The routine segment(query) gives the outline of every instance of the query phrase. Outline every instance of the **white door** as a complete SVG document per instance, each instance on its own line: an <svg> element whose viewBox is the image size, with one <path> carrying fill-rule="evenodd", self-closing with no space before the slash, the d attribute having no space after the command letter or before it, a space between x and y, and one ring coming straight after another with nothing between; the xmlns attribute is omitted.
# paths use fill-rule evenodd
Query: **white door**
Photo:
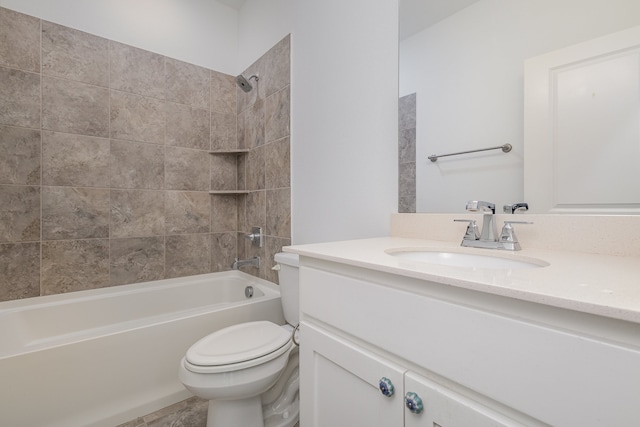
<svg viewBox="0 0 640 427"><path fill-rule="evenodd" d="M405 427L521 427L525 426L491 409L434 382L412 372L406 372L405 377L405 390L407 394L414 393L413 398L414 406L421 405L421 413L413 413L406 407L405 422Z"/></svg>
<svg viewBox="0 0 640 427"><path fill-rule="evenodd" d="M351 427L402 427L404 413L403 398L403 368L353 344L349 341L338 337L302 321L300 331L300 364L301 426L310 427L346 426ZM385 396L381 391L379 383L384 378L388 389L394 389L390 396Z"/></svg>

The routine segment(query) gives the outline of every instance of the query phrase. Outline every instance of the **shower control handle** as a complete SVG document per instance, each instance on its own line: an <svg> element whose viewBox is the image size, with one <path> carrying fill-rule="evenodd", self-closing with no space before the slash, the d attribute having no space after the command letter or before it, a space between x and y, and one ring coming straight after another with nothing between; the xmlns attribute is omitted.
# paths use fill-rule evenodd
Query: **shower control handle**
<svg viewBox="0 0 640 427"><path fill-rule="evenodd" d="M251 233L245 235L246 238L251 241L253 246L258 247L263 247L263 238L262 229L263 228L254 226L255 227L252 227Z"/></svg>

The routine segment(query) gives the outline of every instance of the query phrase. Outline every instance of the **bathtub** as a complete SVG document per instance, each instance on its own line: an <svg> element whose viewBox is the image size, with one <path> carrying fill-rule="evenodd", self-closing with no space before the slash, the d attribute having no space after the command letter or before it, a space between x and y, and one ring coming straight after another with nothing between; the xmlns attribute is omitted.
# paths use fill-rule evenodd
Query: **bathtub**
<svg viewBox="0 0 640 427"><path fill-rule="evenodd" d="M178 379L178 364L188 347L200 338L218 329L241 322L256 320L269 320L279 324L285 324L277 285L237 271L231 271L49 296L0 303L0 425L13 427L78 426L112 427L190 397ZM244 291L247 286L252 286L254 296L247 298Z"/></svg>

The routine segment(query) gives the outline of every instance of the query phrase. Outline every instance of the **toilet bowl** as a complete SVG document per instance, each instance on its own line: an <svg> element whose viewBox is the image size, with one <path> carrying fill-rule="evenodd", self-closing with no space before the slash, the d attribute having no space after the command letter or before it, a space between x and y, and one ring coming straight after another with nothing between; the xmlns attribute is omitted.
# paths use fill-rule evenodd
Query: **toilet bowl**
<svg viewBox="0 0 640 427"><path fill-rule="evenodd" d="M289 324L279 325L266 321L255 321L238 324L216 331L193 344L182 359L179 366L179 379L188 390L198 397L209 400L207 427L239 426L246 427L265 427L265 419L268 427L292 427L298 420L298 388L297 349L293 342L294 327ZM297 304L297 276L291 274L294 268L297 274L297 258L289 254L276 254L276 262L287 265L288 274L286 280L290 281L295 277L296 283L281 288L281 293L294 288L294 297L281 298L283 305L292 303L296 307L288 307L289 319L285 309L285 317L288 322L298 321Z"/></svg>

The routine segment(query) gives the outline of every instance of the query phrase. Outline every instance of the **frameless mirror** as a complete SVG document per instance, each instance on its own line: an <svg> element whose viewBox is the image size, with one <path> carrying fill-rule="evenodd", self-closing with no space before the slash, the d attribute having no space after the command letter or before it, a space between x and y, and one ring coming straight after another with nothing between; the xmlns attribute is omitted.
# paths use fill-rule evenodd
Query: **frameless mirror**
<svg viewBox="0 0 640 427"><path fill-rule="evenodd" d="M526 60L629 28L640 24L640 2L632 0L484 0L400 0L400 131L400 212L462 212L467 200L488 200L500 206L526 201L524 187L536 186L536 182L525 182L526 177L537 175L525 173L525 157L528 151L524 139L524 64ZM429 156L499 147L508 143L514 148L510 151L492 150L440 158L432 163ZM602 168L585 165L584 174L617 173L621 168ZM530 213L549 213L548 206L530 205ZM545 163L553 160L544 158L526 168L547 168ZM635 178L621 175L607 182L622 182ZM640 197L629 196L633 203L640 205ZM593 183L598 177L588 176Z"/></svg>

